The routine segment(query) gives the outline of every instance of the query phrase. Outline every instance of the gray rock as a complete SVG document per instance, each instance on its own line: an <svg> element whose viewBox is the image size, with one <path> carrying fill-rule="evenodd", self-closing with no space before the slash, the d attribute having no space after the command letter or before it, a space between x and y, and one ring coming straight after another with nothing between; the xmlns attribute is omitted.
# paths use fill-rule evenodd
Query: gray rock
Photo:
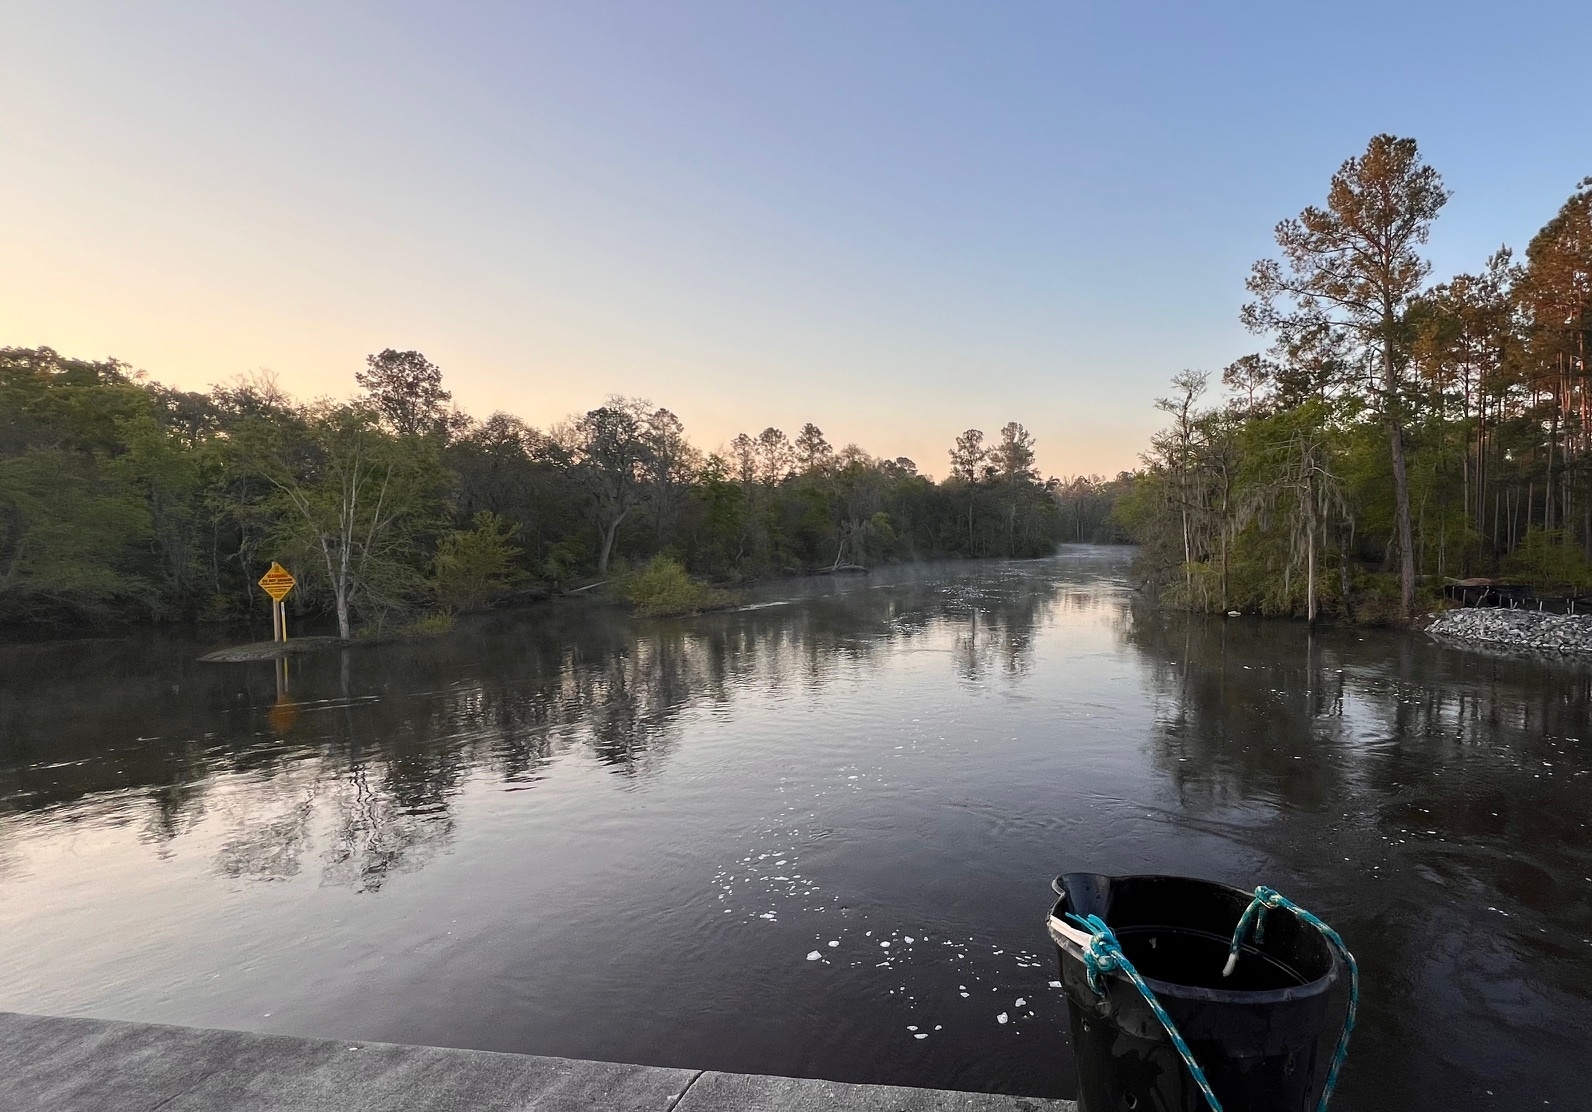
<svg viewBox="0 0 1592 1112"><path fill-rule="evenodd" d="M1427 632L1435 636L1453 640L1505 646L1528 651L1567 654L1592 654L1592 615L1558 615L1531 611L1488 608L1467 608L1444 612L1428 627Z"/></svg>

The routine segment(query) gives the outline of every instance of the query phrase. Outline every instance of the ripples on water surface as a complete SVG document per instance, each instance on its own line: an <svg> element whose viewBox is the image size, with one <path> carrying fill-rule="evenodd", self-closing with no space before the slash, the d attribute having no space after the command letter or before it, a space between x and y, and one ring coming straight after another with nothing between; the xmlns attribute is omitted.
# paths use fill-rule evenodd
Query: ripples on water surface
<svg viewBox="0 0 1592 1112"><path fill-rule="evenodd" d="M1348 1108L1587 1107L1583 1072L1592 1043L1592 758L1588 667L1444 648L1419 635L1188 618L1152 609L1124 585L1128 551L1070 547L1054 560L887 569L870 577L772 584L745 611L653 623L592 607L546 607L473 619L447 638L301 659L280 706L272 664L198 664L199 644L147 638L0 649L0 1008L907 1084L1069 1096L1062 1004L1042 926L1051 874L1070 869L1180 872L1277 887L1338 926L1363 961L1366 997L1342 1101Z"/></svg>

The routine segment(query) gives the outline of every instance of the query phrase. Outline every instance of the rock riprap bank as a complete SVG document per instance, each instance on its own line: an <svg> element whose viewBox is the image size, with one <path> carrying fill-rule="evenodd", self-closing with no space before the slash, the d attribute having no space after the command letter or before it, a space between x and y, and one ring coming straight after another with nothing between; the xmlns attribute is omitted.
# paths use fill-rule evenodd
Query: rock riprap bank
<svg viewBox="0 0 1592 1112"><path fill-rule="evenodd" d="M1484 643L1540 652L1592 654L1592 615L1560 615L1526 611L1490 608L1469 608L1445 611L1428 627L1427 632L1448 639Z"/></svg>

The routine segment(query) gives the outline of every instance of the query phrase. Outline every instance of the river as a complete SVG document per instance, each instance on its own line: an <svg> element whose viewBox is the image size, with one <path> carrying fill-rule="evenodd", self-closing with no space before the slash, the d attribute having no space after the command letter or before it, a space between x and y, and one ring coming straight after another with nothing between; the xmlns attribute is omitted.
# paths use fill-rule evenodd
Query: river
<svg viewBox="0 0 1592 1112"><path fill-rule="evenodd" d="M1586 1108L1592 1021L1592 666L1443 646L1422 634L1189 617L1154 608L1128 586L1129 550L1069 545L1051 560L926 565L762 586L741 610L676 620L640 620L598 605L550 605L471 618L440 638L298 658L280 699L273 665L198 663L212 643L166 635L0 647L0 1008L888 1083L1068 1096L1073 1082L1053 953L1042 928L1052 874L1073 870L1184 873L1277 889L1333 923L1361 959L1365 994L1339 1103L1347 1109Z"/></svg>

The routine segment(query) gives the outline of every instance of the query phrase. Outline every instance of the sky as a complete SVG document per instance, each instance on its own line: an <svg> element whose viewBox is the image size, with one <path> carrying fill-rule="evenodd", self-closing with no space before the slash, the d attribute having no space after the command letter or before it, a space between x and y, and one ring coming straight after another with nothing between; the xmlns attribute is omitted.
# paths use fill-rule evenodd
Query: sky
<svg viewBox="0 0 1592 1112"><path fill-rule="evenodd" d="M954 435L1018 420L1037 436L1039 466L1049 474L1110 473L1132 466L1158 421L1153 402L1181 368L1213 370L1265 345L1237 324L1249 264L1271 251L1274 223L1324 199L1329 175L1378 131L1413 136L1454 193L1429 244L1436 278L1476 268L1502 243L1520 249L1592 169L1586 54L1592 5L1573 3L1179 4L738 2L134 3L10 0L0 11L0 345L48 345L72 357L123 359L161 381L196 390L266 368L300 396L350 396L367 352L418 348L440 366L459 406L479 417L501 408L542 427L620 392L673 408L696 443L711 450L740 432L817 423L830 438L943 475Z"/></svg>

